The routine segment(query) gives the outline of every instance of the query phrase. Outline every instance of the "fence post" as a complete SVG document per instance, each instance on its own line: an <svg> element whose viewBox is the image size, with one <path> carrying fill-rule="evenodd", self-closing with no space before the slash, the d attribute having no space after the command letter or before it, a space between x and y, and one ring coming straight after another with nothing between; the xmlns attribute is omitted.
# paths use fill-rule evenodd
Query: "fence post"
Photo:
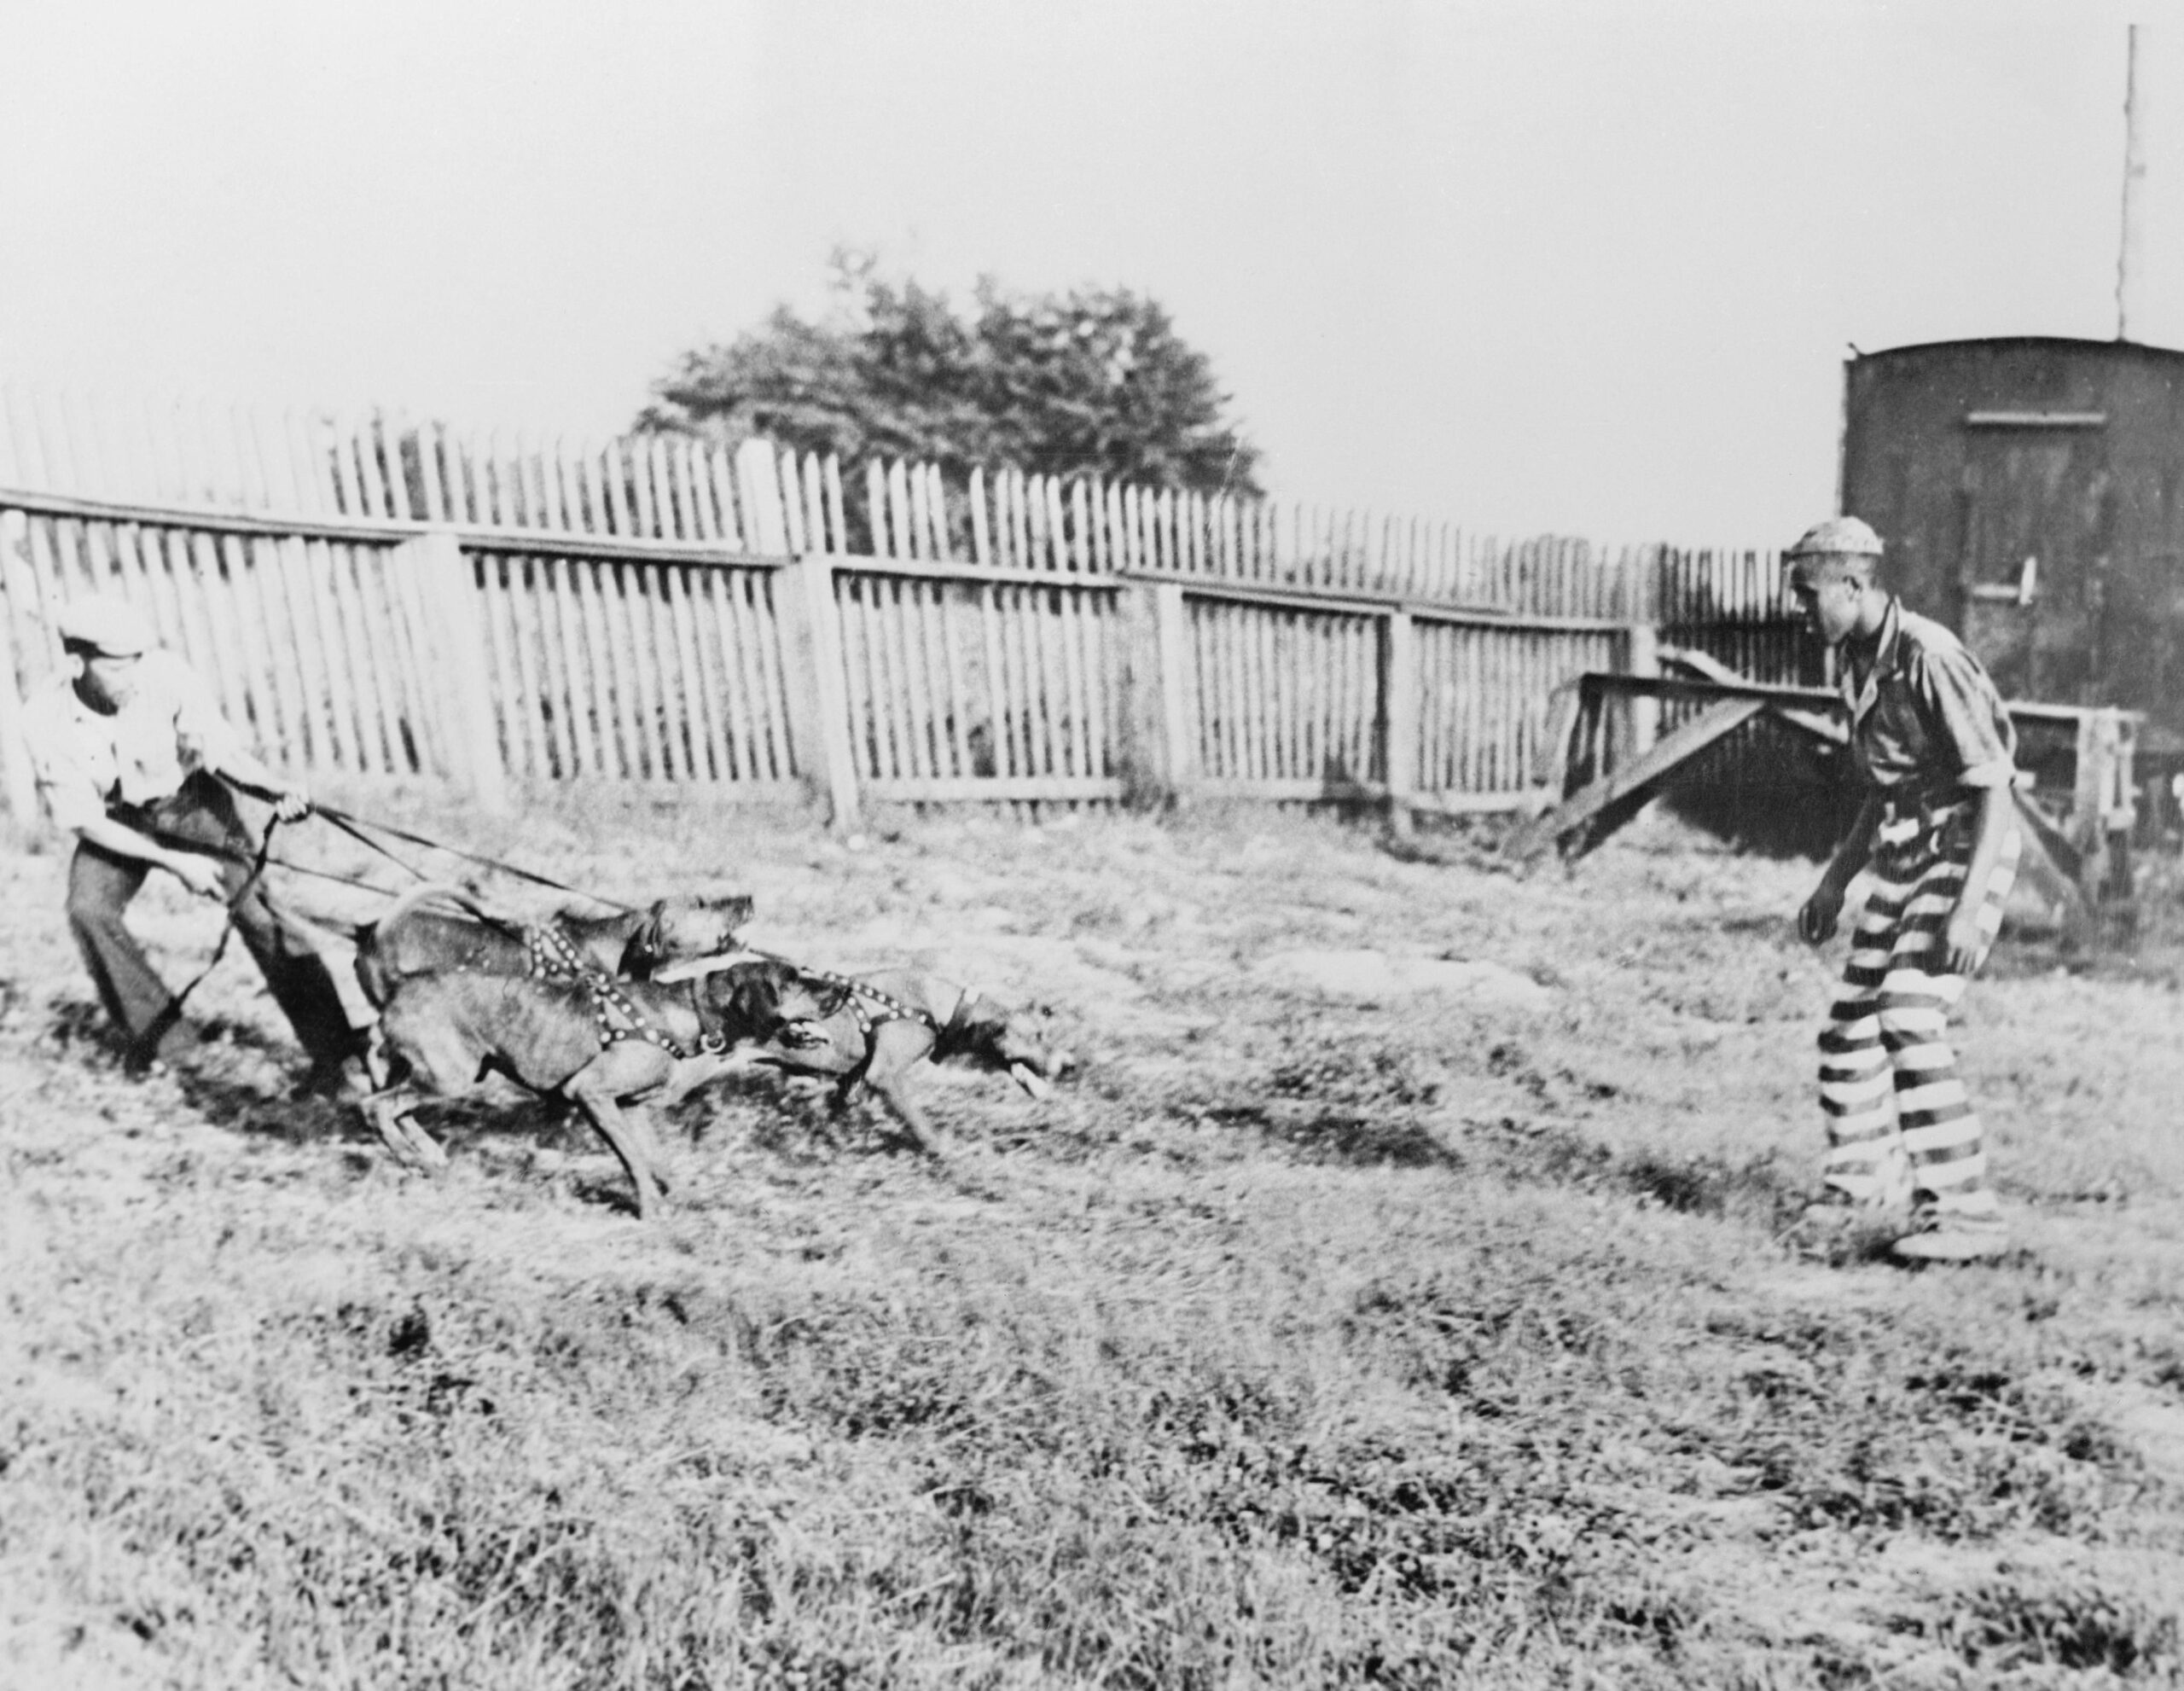
<svg viewBox="0 0 2184 1691"><path fill-rule="evenodd" d="M783 557L790 556L787 521L781 486L780 468L770 444L755 437L741 443L735 454L735 468L748 520L746 543L755 554Z"/></svg>
<svg viewBox="0 0 2184 1691"><path fill-rule="evenodd" d="M1137 809L1160 809L1186 802L1196 771L1188 699L1188 626L1181 584L1134 578L1122 587L1123 701L1120 767L1126 805Z"/></svg>
<svg viewBox="0 0 2184 1691"><path fill-rule="evenodd" d="M1652 749L1658 736L1660 703L1658 699L1633 696L1624 700L1617 761L1625 764ZM1652 623L1632 623L1624 628L1621 642L1621 672L1635 677L1659 677L1658 629Z"/></svg>
<svg viewBox="0 0 2184 1691"><path fill-rule="evenodd" d="M1383 778L1387 796L1389 824L1397 836L1408 836L1413 826L1412 802L1415 796L1421 710L1415 625L1409 613L1398 609L1387 613L1380 630L1380 649L1381 690L1380 733Z"/></svg>
<svg viewBox="0 0 2184 1691"><path fill-rule="evenodd" d="M472 584L471 566L452 532L437 531L397 545L390 562L395 573L409 571L433 625L425 633L444 685L433 689L437 706L449 712L451 742L459 747L463 768L459 771L481 810L490 814L505 814L510 807L495 701L491 692L492 663Z"/></svg>
<svg viewBox="0 0 2184 1691"><path fill-rule="evenodd" d="M799 772L812 796L826 804L829 825L840 831L854 824L859 805L833 566L827 555L811 552L783 567L776 578L775 612L781 644L782 671L793 752Z"/></svg>

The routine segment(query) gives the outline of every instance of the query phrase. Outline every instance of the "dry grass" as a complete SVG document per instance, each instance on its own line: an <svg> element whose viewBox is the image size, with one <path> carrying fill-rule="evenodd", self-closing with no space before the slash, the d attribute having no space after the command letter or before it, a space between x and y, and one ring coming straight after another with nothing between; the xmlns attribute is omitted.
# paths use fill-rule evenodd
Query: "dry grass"
<svg viewBox="0 0 2184 1691"><path fill-rule="evenodd" d="M547 810L499 828L420 805L412 822L624 895L746 886L760 897L762 939L834 965L908 956L1076 1023L1089 1071L1043 1110L983 1078L933 1077L934 1113L965 1148L946 1168L885 1153L870 1125L759 1078L683 1107L671 1219L637 1225L609 1159L533 1110L447 1121L455 1166L437 1182L400 1174L340 1111L287 1099L295 1067L246 962L227 962L200 996L221 1035L191 1074L136 1083L116 1071L59 925L56 857L6 855L0 1027L0 1683L360 1686L2052 1685L2175 1679L2184 1661L2184 1147L2175 937L2158 921L2137 957L2080 973L2021 943L1974 994L1969 1054L2024 1248L1989 1270L1897 1271L1867 1234L1817 1248L1786 1234L1817 1148L1808 1059L1829 970L1782 933L1809 872L1645 826L1566 876L1509 877L1455 839L1399 858L1332 821L1240 815L1045 827L925 819L851 852L790 820ZM1323 1000L1258 964L1275 950L1361 947L1493 962L1522 977L1507 991ZM184 976L210 946L213 919L154 892L141 922ZM284 848L355 864L323 832Z"/></svg>

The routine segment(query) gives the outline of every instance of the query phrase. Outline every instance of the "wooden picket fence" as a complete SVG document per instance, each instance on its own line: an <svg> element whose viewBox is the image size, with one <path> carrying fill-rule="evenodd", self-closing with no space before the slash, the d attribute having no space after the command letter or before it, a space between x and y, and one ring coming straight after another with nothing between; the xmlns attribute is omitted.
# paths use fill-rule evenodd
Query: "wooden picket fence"
<svg viewBox="0 0 2184 1691"><path fill-rule="evenodd" d="M130 408L0 392L0 591L8 646L0 709L10 717L58 665L55 609L83 590L118 591L139 603L274 762L311 776L451 780L500 805L532 784L611 782L753 799L816 793L842 819L867 802L1157 800L1193 793L1278 800L1370 799L1417 811L1519 809L1543 795L1550 694L1577 672L1641 662L1660 641L1694 645L1765 679L1798 679L1809 666L1770 554L1538 539L1507 543L1445 526L982 468L953 482L933 466L872 462L858 470L748 440L734 448L676 435L580 443L465 433L379 412L361 419L183 405ZM5 800L20 815L34 802L13 723L0 723Z"/></svg>

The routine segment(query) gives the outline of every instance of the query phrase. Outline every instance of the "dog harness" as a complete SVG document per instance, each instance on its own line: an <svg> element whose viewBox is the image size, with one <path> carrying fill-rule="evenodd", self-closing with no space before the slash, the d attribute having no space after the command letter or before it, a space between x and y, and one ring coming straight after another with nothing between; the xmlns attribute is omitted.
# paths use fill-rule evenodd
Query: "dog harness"
<svg viewBox="0 0 2184 1691"><path fill-rule="evenodd" d="M678 1061L693 1055L663 1030L647 1019L612 975L585 957L558 923L526 926L523 936L532 975L581 988L590 998L594 1022L603 1045L609 1047L634 1038L652 1043ZM697 1053L717 1055L727 1049L727 1035L716 1031L700 1031Z"/></svg>
<svg viewBox="0 0 2184 1691"><path fill-rule="evenodd" d="M975 989L964 988L953 1011L944 1023L926 1011L857 979L831 972L796 966L804 977L846 991L846 1004L861 1034L868 1040L877 1027L893 1021L909 1020L922 1023L935 1036L934 1056L947 1055L961 1037L967 1008L981 996Z"/></svg>

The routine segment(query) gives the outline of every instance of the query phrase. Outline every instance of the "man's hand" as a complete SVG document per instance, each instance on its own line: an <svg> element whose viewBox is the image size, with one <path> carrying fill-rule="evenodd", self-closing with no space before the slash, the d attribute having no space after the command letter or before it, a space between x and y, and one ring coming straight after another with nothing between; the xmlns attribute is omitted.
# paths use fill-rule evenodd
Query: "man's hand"
<svg viewBox="0 0 2184 1691"><path fill-rule="evenodd" d="M1831 881L1824 880L1798 912L1798 929L1800 936L1808 944L1818 945L1830 938L1836 931L1844 893Z"/></svg>
<svg viewBox="0 0 2184 1691"><path fill-rule="evenodd" d="M312 812L312 803L305 789L297 787L277 790L272 795L275 818L281 823L292 823L303 820Z"/></svg>
<svg viewBox="0 0 2184 1691"><path fill-rule="evenodd" d="M177 852L168 858L165 866L194 893L205 898L224 898L225 890L219 867L211 858Z"/></svg>
<svg viewBox="0 0 2184 1691"><path fill-rule="evenodd" d="M1969 900L1961 901L1942 933L1943 968L1946 973L1964 976L1972 975L1978 964L1985 938L1979 929L1978 906Z"/></svg>

